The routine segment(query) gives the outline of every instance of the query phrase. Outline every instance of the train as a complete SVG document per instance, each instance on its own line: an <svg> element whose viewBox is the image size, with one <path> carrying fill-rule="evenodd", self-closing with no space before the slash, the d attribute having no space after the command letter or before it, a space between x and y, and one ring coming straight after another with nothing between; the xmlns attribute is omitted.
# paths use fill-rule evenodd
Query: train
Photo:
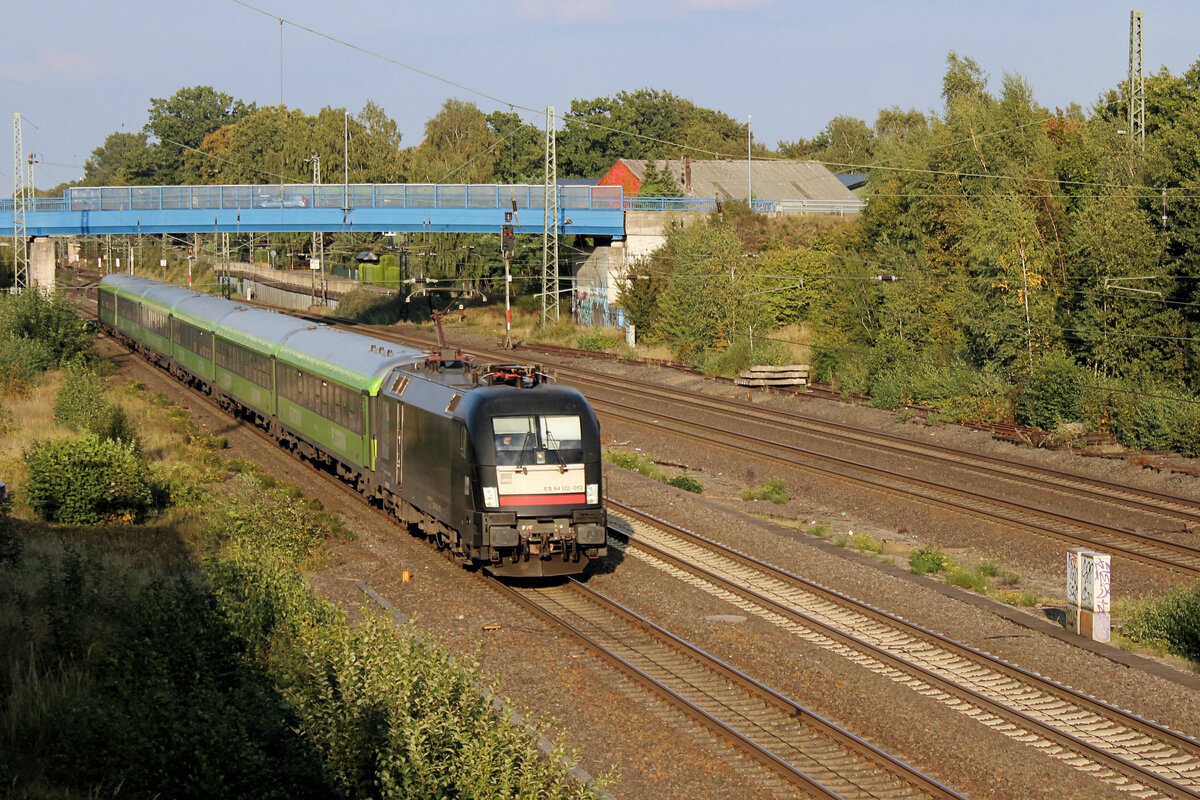
<svg viewBox="0 0 1200 800"><path fill-rule="evenodd" d="M100 327L143 357L212 398L226 411L259 425L282 446L334 474L461 563L502 577L541 578L578 574L607 554L607 517L603 502L600 428L593 409L579 391L555 384L538 364L480 362L443 346L429 352L137 276L110 273L99 281L97 316Z"/></svg>

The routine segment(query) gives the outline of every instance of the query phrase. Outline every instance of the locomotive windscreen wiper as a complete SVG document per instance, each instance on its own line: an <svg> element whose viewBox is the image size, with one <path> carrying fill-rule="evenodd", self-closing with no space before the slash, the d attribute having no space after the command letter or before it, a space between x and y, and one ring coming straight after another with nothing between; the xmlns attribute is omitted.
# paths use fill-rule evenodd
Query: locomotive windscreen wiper
<svg viewBox="0 0 1200 800"><path fill-rule="evenodd" d="M528 433L522 434L523 438L521 449L516 466L524 472L525 456L526 452L532 451L534 449L531 445L531 434L527 432Z"/></svg>
<svg viewBox="0 0 1200 800"><path fill-rule="evenodd" d="M560 468L560 474L565 473L566 469L565 461L563 460L559 446L559 442L547 426L546 433L546 448L554 453Z"/></svg>

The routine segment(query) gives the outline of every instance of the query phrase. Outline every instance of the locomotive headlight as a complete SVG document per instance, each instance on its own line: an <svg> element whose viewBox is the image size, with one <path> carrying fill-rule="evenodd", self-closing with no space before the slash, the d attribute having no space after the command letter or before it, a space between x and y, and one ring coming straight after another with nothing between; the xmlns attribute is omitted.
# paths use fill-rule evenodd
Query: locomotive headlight
<svg viewBox="0 0 1200 800"><path fill-rule="evenodd" d="M599 501L599 483L590 483L586 485L586 504L597 504Z"/></svg>
<svg viewBox="0 0 1200 800"><path fill-rule="evenodd" d="M483 498L486 507L499 507L499 497L497 488L485 486L483 489Z"/></svg>

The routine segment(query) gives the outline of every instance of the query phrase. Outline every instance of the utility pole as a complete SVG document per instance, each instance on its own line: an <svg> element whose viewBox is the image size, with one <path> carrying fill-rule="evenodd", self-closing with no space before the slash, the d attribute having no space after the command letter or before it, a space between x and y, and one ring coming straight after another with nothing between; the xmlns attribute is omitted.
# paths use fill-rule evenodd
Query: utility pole
<svg viewBox="0 0 1200 800"><path fill-rule="evenodd" d="M753 211L752 190L752 131L751 129L752 115L748 115L747 132L747 157L748 177L747 204L751 211Z"/></svg>
<svg viewBox="0 0 1200 800"><path fill-rule="evenodd" d="M1141 10L1132 10L1130 21L1129 71L1128 82L1128 125L1131 144L1136 144L1143 152L1145 141L1145 84L1143 66L1143 23Z"/></svg>
<svg viewBox="0 0 1200 800"><path fill-rule="evenodd" d="M542 315L541 320L543 327L548 323L548 303L552 302L555 322L559 317L559 207L557 185L555 111L553 105L546 108L545 180L544 197L543 276Z"/></svg>
<svg viewBox="0 0 1200 800"><path fill-rule="evenodd" d="M19 293L29 287L29 270L27 241L26 214L27 206L32 204L32 186L26 185L23 147L21 113L14 113L13 119L14 133L14 145L13 166L14 188L13 192L14 206L13 226L14 288Z"/></svg>

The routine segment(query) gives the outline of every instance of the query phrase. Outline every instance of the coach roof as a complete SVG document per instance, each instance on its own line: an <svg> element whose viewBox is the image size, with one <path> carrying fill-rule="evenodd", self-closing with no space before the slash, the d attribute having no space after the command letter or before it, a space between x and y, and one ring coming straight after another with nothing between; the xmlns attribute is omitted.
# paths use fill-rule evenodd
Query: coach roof
<svg viewBox="0 0 1200 800"><path fill-rule="evenodd" d="M317 375L326 377L348 386L376 394L383 378L395 367L423 358L423 352L383 340L322 325L313 325L288 336L284 344L278 351L278 358Z"/></svg>
<svg viewBox="0 0 1200 800"><path fill-rule="evenodd" d="M312 324L293 317L263 309L243 306L238 306L222 319L219 335L226 339L252 348L257 351L274 355L289 335L308 328Z"/></svg>

